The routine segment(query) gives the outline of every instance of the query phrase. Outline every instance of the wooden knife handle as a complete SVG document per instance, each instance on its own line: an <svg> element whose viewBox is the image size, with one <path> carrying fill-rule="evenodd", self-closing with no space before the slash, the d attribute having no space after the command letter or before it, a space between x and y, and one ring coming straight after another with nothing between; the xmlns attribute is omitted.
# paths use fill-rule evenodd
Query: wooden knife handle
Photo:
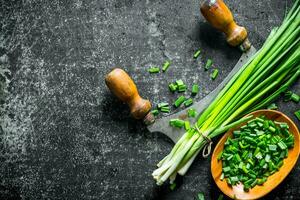
<svg viewBox="0 0 300 200"><path fill-rule="evenodd" d="M227 42L232 46L240 46L240 47L242 51L246 51L251 47L251 43L249 41L247 37L247 31L245 27L240 26L234 21L232 13L223 1L224 0L204 0L202 4L201 5L200 10L202 14L209 23L215 28L225 33L227 38Z"/></svg>
<svg viewBox="0 0 300 200"><path fill-rule="evenodd" d="M136 85L129 75L123 70L118 68L114 68L110 73L106 75L105 80L106 84L112 93L123 102L127 104L130 108L130 109L132 116L136 119L142 119L148 114L151 109L151 104L149 100L144 100L146 99L141 98L137 89Z"/></svg>

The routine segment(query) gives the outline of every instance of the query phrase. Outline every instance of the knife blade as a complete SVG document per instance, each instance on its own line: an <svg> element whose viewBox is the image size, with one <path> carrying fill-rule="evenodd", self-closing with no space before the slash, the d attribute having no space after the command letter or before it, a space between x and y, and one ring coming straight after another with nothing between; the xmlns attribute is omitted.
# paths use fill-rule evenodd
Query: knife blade
<svg viewBox="0 0 300 200"><path fill-rule="evenodd" d="M199 101L193 104L194 105L183 110L173 114L165 116L161 118L155 120L155 123L148 125L147 128L150 132L160 132L164 134L168 137L175 143L176 143L185 132L184 129L181 129L175 128L169 125L170 118L171 119L187 119L187 110L192 108L196 110L198 114L201 114L209 105L215 98L217 95L224 87L234 75L236 73L240 70L243 65L247 63L247 61L258 51L252 45L248 51L243 53L238 61L234 67L224 80L211 92L209 94ZM197 117L195 118L190 118L189 120L193 125L196 121Z"/></svg>

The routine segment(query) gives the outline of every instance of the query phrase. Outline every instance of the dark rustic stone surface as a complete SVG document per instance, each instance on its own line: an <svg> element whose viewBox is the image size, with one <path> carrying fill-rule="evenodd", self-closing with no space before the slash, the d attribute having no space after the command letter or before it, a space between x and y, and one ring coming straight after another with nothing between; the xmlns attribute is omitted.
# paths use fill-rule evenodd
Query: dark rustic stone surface
<svg viewBox="0 0 300 200"><path fill-rule="evenodd" d="M0 166L0 199L173 199L195 199L197 192L204 192L207 199L216 199L220 192L211 178L209 164L211 159L198 158L185 177L178 180L178 190L170 191L166 185L158 189L150 175L158 161L171 150L172 144L159 134L150 134L139 124L130 118L127 107L116 100L109 92L104 83L104 75L116 66L124 68L135 80L142 95L148 98L155 104L162 101L172 102L177 96L168 93L167 83L179 78L191 85L197 82L201 87L201 93L195 99L201 99L213 89L228 73L240 56L240 52L226 45L223 35L215 31L205 23L199 12L199 2L183 0L116 0L38 1L0 0L0 9L1 115ZM273 0L259 1L227 0L228 5L232 8L236 20L248 28L250 39L256 47L260 47L273 26L279 25L283 18L286 8L291 5L291 1ZM264 199L300 199L299 163L281 185ZM213 83L209 78L209 74L202 69L207 58L212 58L220 71L220 76ZM148 75L147 68L151 65L159 65L167 59L172 60L172 65L166 74ZM279 99L279 108L296 121L292 113L300 106L293 103L284 103ZM203 50L200 58L196 62L192 58L193 52L199 48ZM294 85L293 90L300 93L299 81Z"/></svg>

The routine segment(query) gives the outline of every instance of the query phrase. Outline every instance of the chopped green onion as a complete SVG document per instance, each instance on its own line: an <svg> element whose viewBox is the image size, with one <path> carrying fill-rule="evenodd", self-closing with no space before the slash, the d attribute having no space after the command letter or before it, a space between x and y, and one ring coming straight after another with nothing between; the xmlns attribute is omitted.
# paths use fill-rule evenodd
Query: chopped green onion
<svg viewBox="0 0 300 200"><path fill-rule="evenodd" d="M270 154L266 154L265 159L266 162L270 162L271 157Z"/></svg>
<svg viewBox="0 0 300 200"><path fill-rule="evenodd" d="M229 165L228 167L224 167L223 170L224 173L229 172L231 169Z"/></svg>
<svg viewBox="0 0 300 200"><path fill-rule="evenodd" d="M262 159L262 153L261 152L257 152L259 153L255 154L255 156L258 160Z"/></svg>
<svg viewBox="0 0 300 200"><path fill-rule="evenodd" d="M269 129L270 131L274 133L276 130L274 127L270 126Z"/></svg>
<svg viewBox="0 0 300 200"><path fill-rule="evenodd" d="M267 109L272 110L277 110L278 108L276 104L274 103L270 104L267 108Z"/></svg>
<svg viewBox="0 0 300 200"><path fill-rule="evenodd" d="M192 86L192 95L195 96L199 91L199 86L195 84Z"/></svg>
<svg viewBox="0 0 300 200"><path fill-rule="evenodd" d="M187 114L188 112L188 117L196 117L197 113L195 109L191 108L189 110L188 108Z"/></svg>
<svg viewBox="0 0 300 200"><path fill-rule="evenodd" d="M300 110L299 110L294 113L295 115L298 119L300 122Z"/></svg>
<svg viewBox="0 0 300 200"><path fill-rule="evenodd" d="M180 128L184 127L185 123L185 121L178 119L171 119L169 122L170 125L174 127Z"/></svg>
<svg viewBox="0 0 300 200"><path fill-rule="evenodd" d="M175 108L176 107L179 107L185 100L186 98L184 96L180 96L174 103Z"/></svg>
<svg viewBox="0 0 300 200"><path fill-rule="evenodd" d="M277 150L277 146L275 145L268 145L269 150L272 151L276 151Z"/></svg>
<svg viewBox="0 0 300 200"><path fill-rule="evenodd" d="M198 200L205 200L204 195L204 194L200 192L199 194L198 192L197 198L198 196Z"/></svg>
<svg viewBox="0 0 300 200"><path fill-rule="evenodd" d="M181 86L185 84L184 83L182 80L176 80L176 82L177 86Z"/></svg>
<svg viewBox="0 0 300 200"><path fill-rule="evenodd" d="M184 105L187 107L193 104L193 100L194 99L190 98L184 101Z"/></svg>
<svg viewBox="0 0 300 200"><path fill-rule="evenodd" d="M195 52L193 58L194 56L194 59L198 58L201 52L200 48L199 50L198 50Z"/></svg>
<svg viewBox="0 0 300 200"><path fill-rule="evenodd" d="M157 73L161 70L160 69L159 67L152 67L148 69L148 72L151 73Z"/></svg>
<svg viewBox="0 0 300 200"><path fill-rule="evenodd" d="M158 109L162 109L160 108L165 107L169 106L169 103L165 102L161 102L163 103L160 103L157 105Z"/></svg>
<svg viewBox="0 0 300 200"><path fill-rule="evenodd" d="M281 127L279 128L285 129L289 129L289 127L287 123L279 122L274 122L276 123Z"/></svg>
<svg viewBox="0 0 300 200"><path fill-rule="evenodd" d="M281 159L276 166L277 168L277 169L281 167L283 165L283 161Z"/></svg>
<svg viewBox="0 0 300 200"><path fill-rule="evenodd" d="M171 63L168 61L167 61L163 64L162 71L164 72L168 69Z"/></svg>
<svg viewBox="0 0 300 200"><path fill-rule="evenodd" d="M209 76L213 79L211 80L215 80L218 75L219 71L218 69L214 69L211 75Z"/></svg>
<svg viewBox="0 0 300 200"><path fill-rule="evenodd" d="M175 92L176 91L178 86L176 84L172 83L170 85L169 83L169 88L171 92Z"/></svg>
<svg viewBox="0 0 300 200"><path fill-rule="evenodd" d="M208 70L212 65L212 60L210 59L208 59L205 66L205 70Z"/></svg>
<svg viewBox="0 0 300 200"><path fill-rule="evenodd" d="M160 113L159 112L156 108L155 110L152 110L151 113L155 116L156 116Z"/></svg>

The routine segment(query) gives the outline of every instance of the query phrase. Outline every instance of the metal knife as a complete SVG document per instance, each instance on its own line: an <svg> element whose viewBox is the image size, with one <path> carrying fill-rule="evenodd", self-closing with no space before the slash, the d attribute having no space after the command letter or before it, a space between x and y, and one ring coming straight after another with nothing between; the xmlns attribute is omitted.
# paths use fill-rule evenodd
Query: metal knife
<svg viewBox="0 0 300 200"><path fill-rule="evenodd" d="M217 95L233 76L248 60L252 56L256 53L256 49L252 46L247 37L247 32L245 28L237 25L234 20L230 10L222 0L207 0L202 3L200 8L201 12L206 19L212 26L226 34L228 44L239 47L243 53L240 58L232 70L217 88L216 88L209 94L201 100L195 103L191 106L179 112L157 119L151 114L151 102L142 98L139 94L136 86L134 82L124 70L118 68L114 69L105 77L105 81L108 87L111 91L114 94L122 101L128 104L130 108L132 116L136 119L143 119L147 127L150 132L161 132L167 136L176 143L185 132L184 130L171 127L169 124L170 119L187 119L187 109L194 108L200 115L204 110L214 99ZM189 118L190 123L195 123L197 118Z"/></svg>

